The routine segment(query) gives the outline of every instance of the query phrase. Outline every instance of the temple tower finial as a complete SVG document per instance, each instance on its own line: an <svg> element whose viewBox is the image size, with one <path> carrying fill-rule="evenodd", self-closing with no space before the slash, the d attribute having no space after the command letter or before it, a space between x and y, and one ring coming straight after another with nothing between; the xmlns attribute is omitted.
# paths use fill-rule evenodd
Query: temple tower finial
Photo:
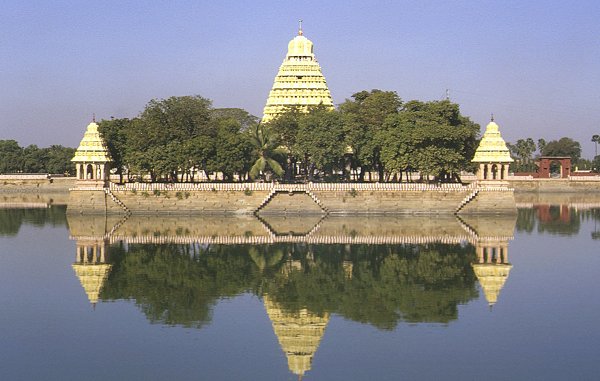
<svg viewBox="0 0 600 381"><path fill-rule="evenodd" d="M491 113L491 122L495 121L494 120L494 115L495 114Z"/></svg>
<svg viewBox="0 0 600 381"><path fill-rule="evenodd" d="M96 120L95 113L93 113L92 122L94 122L95 124Z"/></svg>
<svg viewBox="0 0 600 381"><path fill-rule="evenodd" d="M303 20L301 18L299 21L299 28L298 35L302 36L303 35L302 24Z"/></svg>

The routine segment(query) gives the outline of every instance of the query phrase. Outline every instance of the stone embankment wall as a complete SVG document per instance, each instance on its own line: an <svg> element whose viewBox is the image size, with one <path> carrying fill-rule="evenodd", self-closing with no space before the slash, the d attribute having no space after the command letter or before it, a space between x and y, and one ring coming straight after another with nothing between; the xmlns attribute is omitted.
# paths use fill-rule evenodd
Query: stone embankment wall
<svg viewBox="0 0 600 381"><path fill-rule="evenodd" d="M95 241L139 243L176 243L231 244L248 244L297 243L354 244L358 243L375 244L428 243L432 242L449 243L508 240L512 239L516 219L516 215L488 216L477 215L460 217L449 215L422 215L407 217L402 215L370 216L293 216L271 215L263 219L247 215L223 216L209 215L181 216L157 215L150 218L143 215L133 215L128 217L116 215L91 215L68 214L67 218L71 237L79 241Z"/></svg>
<svg viewBox="0 0 600 381"><path fill-rule="evenodd" d="M67 193L69 189L75 186L77 180L73 177L53 177L46 174L40 174L38 175L0 175L0 193L55 193Z"/></svg>
<svg viewBox="0 0 600 381"><path fill-rule="evenodd" d="M512 190L500 187L481 190L475 186L463 186L459 184L432 185L428 184L354 183L279 184L263 183L241 183L229 184L211 183L189 184L159 184L132 183L124 185L111 184L109 189L79 187L71 191L68 211L74 213L188 214L251 214L256 212L260 215L279 214L329 214L333 215L358 214L495 214L517 213Z"/></svg>
<svg viewBox="0 0 600 381"><path fill-rule="evenodd" d="M600 193L600 177L583 177L573 176L568 179L509 179L508 182L511 188L514 188L516 193L523 192L556 193Z"/></svg>

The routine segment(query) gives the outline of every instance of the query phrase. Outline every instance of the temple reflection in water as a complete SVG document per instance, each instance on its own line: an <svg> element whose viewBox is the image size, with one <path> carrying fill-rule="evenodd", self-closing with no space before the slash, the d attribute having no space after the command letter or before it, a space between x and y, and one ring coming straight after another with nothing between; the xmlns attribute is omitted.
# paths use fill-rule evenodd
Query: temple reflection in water
<svg viewBox="0 0 600 381"><path fill-rule="evenodd" d="M219 299L251 292L261 298L291 372L301 377L309 370L332 314L387 330L396 327L399 322L447 324L458 318L458 306L478 298L478 282L489 304L495 304L512 267L508 261L508 242L513 238L515 217L470 218L409 216L347 218L295 217L270 216L264 219L249 217L190 217L164 216L119 218L107 216L82 216L68 215L71 236L76 242L76 259L73 268L91 303L124 299L135 300L150 321L164 324L200 327L210 321L212 308Z"/></svg>

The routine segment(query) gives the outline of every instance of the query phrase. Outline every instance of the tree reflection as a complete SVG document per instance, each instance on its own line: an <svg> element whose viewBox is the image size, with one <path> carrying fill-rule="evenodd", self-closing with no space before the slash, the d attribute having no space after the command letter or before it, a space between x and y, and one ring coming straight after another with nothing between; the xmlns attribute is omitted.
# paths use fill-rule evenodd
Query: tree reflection
<svg viewBox="0 0 600 381"><path fill-rule="evenodd" d="M15 208L0 209L0 236L13 236L17 235L22 225L27 224L32 225L37 227L41 227L45 225L49 225L53 227L67 225L66 216L66 206L62 205L58 206L52 206L45 208L19 209Z"/></svg>
<svg viewBox="0 0 600 381"><path fill-rule="evenodd" d="M227 247L213 246L166 244L168 245L131 245L127 248L122 245L110 247L110 255L113 267L101 294L102 300L133 299L146 315L150 321L190 327L200 327L210 321L212 307L218 299L235 296L250 289L256 272L255 267L248 257L246 248L231 246Z"/></svg>
<svg viewBox="0 0 600 381"><path fill-rule="evenodd" d="M447 323L457 318L457 305L467 302L478 296L474 274L470 266L474 259L474 248L470 245L331 245L285 244L255 246L243 245L171 245L114 245L110 247L110 256L113 267L100 296L102 300L133 299L152 322L200 327L211 319L211 309L219 299L250 292L260 297L267 296L282 309L293 311L303 308L317 315L336 313L355 321L371 324L382 329L393 329L400 321Z"/></svg>

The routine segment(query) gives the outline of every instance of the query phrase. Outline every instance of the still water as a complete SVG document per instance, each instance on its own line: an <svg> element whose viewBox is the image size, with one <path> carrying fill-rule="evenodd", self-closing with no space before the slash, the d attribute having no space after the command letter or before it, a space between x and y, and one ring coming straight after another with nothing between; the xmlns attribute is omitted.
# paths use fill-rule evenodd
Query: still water
<svg viewBox="0 0 600 381"><path fill-rule="evenodd" d="M532 205L520 209L517 218L391 217L365 218L304 218L132 217L128 218L67 216L64 206L0 210L0 380L15 380L347 380L450 379L471 380L562 379L597 380L600 376L600 305L598 296L600 269L600 210L586 205Z"/></svg>

